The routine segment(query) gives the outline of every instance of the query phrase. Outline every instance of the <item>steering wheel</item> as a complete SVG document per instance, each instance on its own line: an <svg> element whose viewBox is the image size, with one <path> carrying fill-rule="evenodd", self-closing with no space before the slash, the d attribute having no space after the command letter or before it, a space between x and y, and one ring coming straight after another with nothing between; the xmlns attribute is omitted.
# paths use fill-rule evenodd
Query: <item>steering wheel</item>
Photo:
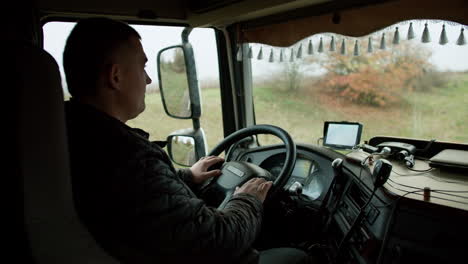
<svg viewBox="0 0 468 264"><path fill-rule="evenodd" d="M289 134L281 128L271 125L256 125L241 129L224 138L208 155L218 156L222 152L229 149L233 144L246 137L259 134L270 134L276 136L282 140L285 146L286 154L285 161L282 170L274 181L269 193L268 197L275 195L278 191L282 189L287 182L294 168L297 153L295 144ZM241 185L252 178L257 177L262 177L271 180L271 174L262 168L252 163L241 161L230 161L223 164L221 169L222 175L212 180L205 188L214 189L218 196L224 197L218 208L223 209L232 196L236 187Z"/></svg>

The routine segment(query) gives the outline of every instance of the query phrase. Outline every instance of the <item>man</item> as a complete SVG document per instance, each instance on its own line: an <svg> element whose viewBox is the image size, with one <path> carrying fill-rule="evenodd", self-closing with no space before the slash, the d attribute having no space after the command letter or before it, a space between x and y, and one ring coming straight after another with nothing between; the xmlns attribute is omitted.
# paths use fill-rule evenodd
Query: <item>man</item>
<svg viewBox="0 0 468 264"><path fill-rule="evenodd" d="M223 263L235 263L251 260L254 252L251 247L261 228L262 216L262 204L272 183L259 178L252 179L238 188L224 210L207 207L203 201L197 198L191 189L210 178L221 174L219 170L207 171L208 167L224 160L218 157L204 157L189 169L176 170L159 144L148 141L148 134L141 130L128 127L125 123L139 115L145 108L145 87L152 82L145 70L147 59L140 42L140 35L125 23L103 18L93 18L80 21L72 31L67 41L63 57L68 88L72 98L66 105L66 109L74 198L79 216L99 244L112 255L124 263L182 263L186 262ZM302 257L301 253L291 251L295 258ZM270 257L277 253L271 252Z"/></svg>

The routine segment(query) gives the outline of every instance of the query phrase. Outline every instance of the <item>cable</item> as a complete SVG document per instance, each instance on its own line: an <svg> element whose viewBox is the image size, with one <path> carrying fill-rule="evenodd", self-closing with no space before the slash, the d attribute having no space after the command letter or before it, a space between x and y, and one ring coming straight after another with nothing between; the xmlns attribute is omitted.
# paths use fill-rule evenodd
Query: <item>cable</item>
<svg viewBox="0 0 468 264"><path fill-rule="evenodd" d="M399 183L395 181L390 178L389 177L389 181L390 181L398 185L409 188L413 188L415 189L420 187L416 187L412 186ZM439 190L437 191L446 192L455 192L468 193L468 191L462 191L446 190ZM459 184L458 182L446 182L448 183ZM400 175L403 176L414 176L412 175ZM413 175L416 176L421 176L419 175ZM443 180L442 182L444 182Z"/></svg>
<svg viewBox="0 0 468 264"><path fill-rule="evenodd" d="M457 193L468 193L468 191L464 191L446 190L435 189L430 191L435 192L443 192L452 193L450 192ZM402 184L399 183L394 181L391 179L388 180L398 185L409 188L417 189L421 189L420 187L416 187L408 185ZM396 189L395 187L390 184L390 186ZM404 190L398 189L398 190L402 191L406 191Z"/></svg>
<svg viewBox="0 0 468 264"><path fill-rule="evenodd" d="M360 166L359 175L358 180L361 185L365 186L370 189L364 181L362 180L361 175L364 168L364 166ZM378 196L376 192L375 196L380 202L384 204L385 205L378 207L380 208L385 207L390 205L392 204L389 204L382 199L384 198L379 197L379 194Z"/></svg>
<svg viewBox="0 0 468 264"><path fill-rule="evenodd" d="M345 243L347 243L353 234L358 225L359 226L365 215L365 209L369 204L372 200L373 197L376 192L377 188L374 188L370 196L365 204L361 207L359 212L354 221L350 227L348 231L343 238L340 243L334 258L334 263L339 263L339 259L341 251Z"/></svg>
<svg viewBox="0 0 468 264"><path fill-rule="evenodd" d="M437 191L431 191L433 192L445 195L459 198L464 199L468 199L468 197L454 194L450 193L443 192L439 191L435 190ZM468 192L460 191L456 192L454 193L468 193Z"/></svg>
<svg viewBox="0 0 468 264"><path fill-rule="evenodd" d="M458 197L464 199L468 199L468 197L465 197L451 194L445 193L444 192L464 193L468 193L468 191L459 191L441 190L429 190L432 192L442 194L449 196ZM396 202L402 198L403 197L411 193L420 191L421 190L425 191L422 189L418 188L418 190L408 192L407 191L396 187L391 185L390 183L386 183L388 184L393 188L400 191L405 192L406 192L405 194L399 197L398 198L395 202ZM466 204L468 204L467 202L459 201L445 198L438 196L430 196L435 199L443 200L455 203ZM376 207L379 208L383 208L381 207ZM411 187L414 188L416 187Z"/></svg>
<svg viewBox="0 0 468 264"><path fill-rule="evenodd" d="M416 187L408 185L397 183L399 182L396 182L389 178L388 181L389 181L395 184L408 188L417 189L421 189L420 187Z"/></svg>
<svg viewBox="0 0 468 264"><path fill-rule="evenodd" d="M419 192L424 192L424 189L420 189L420 188L417 190L407 192L404 194L398 197L396 201L395 199L395 203L399 202L399 200L402 200L400 199L410 194L416 193Z"/></svg>
<svg viewBox="0 0 468 264"><path fill-rule="evenodd" d="M365 158L361 163L361 167L366 165L367 160L370 159L371 155L372 156L372 154L366 157Z"/></svg>
<svg viewBox="0 0 468 264"><path fill-rule="evenodd" d="M317 144L318 146L321 139L323 142L323 136L322 138L318 138L317 140Z"/></svg>
<svg viewBox="0 0 468 264"><path fill-rule="evenodd" d="M391 171L399 176L409 177L418 176L425 176L432 179L433 180L440 182L454 184L464 185L468 185L468 183L467 182L459 181L452 181L439 179L439 178L433 175L427 173L434 170L438 170L436 168L432 168L432 170L423 171L419 171L422 173L412 174L404 174L395 170L393 170Z"/></svg>
<svg viewBox="0 0 468 264"><path fill-rule="evenodd" d="M402 195L399 196L393 203L387 204L383 207L386 207L393 204L393 207L386 230L383 243L378 257L377 263L381 263L384 254L383 252L388 241L389 234L391 229L390 228L393 223L393 219L399 203L401 200L403 198L410 194L424 192L425 190L421 188L408 185L400 184L396 182L389 178L390 182L388 182L390 186L398 190L403 191L402 189L392 186L391 182L398 185L408 188L412 188L417 189L412 191L407 191ZM360 225L365 215L365 209L369 204L372 200L376 193L377 188L374 188L369 198L365 204L360 209L359 213L341 241L333 258L333 263L338 263L344 247L348 242L351 238L355 231ZM436 190L431 190L431 192L437 193L459 198L467 198L462 196L453 194L450 193L468 193L468 191L440 190L438 189ZM453 200L435 196L432 196L433 198L443 200L464 204L468 204L468 203ZM358 179L361 182L363 166L361 166ZM434 169L432 167L430 170L420 171L418 172L423 172L417 175L423 175ZM395 173L399 175L403 175L396 172L392 170ZM377 206L377 208L383 208L381 206ZM409 175L412 176L417 176L415 175Z"/></svg>
<svg viewBox="0 0 468 264"><path fill-rule="evenodd" d="M433 170L435 170L435 168L431 168L424 170L419 170L413 169L408 167L407 169L412 171L419 172L429 172Z"/></svg>
<svg viewBox="0 0 468 264"><path fill-rule="evenodd" d="M468 191L462 191L446 190L431 190L434 192L444 193L448 192L457 193L468 193Z"/></svg>
<svg viewBox="0 0 468 264"><path fill-rule="evenodd" d="M415 176L421 176L425 175L430 178L437 181L442 182L454 184L461 184L466 185L463 182L445 181L438 179L432 176L429 172L437 169L435 168L431 168L426 170L411 170L419 173L408 174L404 174L393 169L392 168L392 172L400 176L408 177ZM420 190L424 190L419 187L412 186L398 183L390 178L388 183L391 187L396 189L407 193L403 195L403 197L409 194L407 191L396 187L389 183L392 182L395 184L403 187L415 189ZM457 196L449 193L468 193L468 191L441 190L430 190L433 192L460 198L467 198L462 196ZM367 156L363 161L360 168L359 173L358 180L360 183L365 185L362 178L362 172L367 161L370 156ZM395 203L388 203L384 201L377 195L374 196L384 205L376 206L374 207L379 208L385 208ZM463 203L463 202L447 199L440 197L433 197L435 198L455 202L459 203Z"/></svg>
<svg viewBox="0 0 468 264"><path fill-rule="evenodd" d="M387 224L381 248L380 248L378 257L376 262L377 264L382 263L384 254L384 250L387 245L391 228L391 227L394 223L394 217L397 207L397 205L400 199L405 196L409 194L424 191L423 189L419 189L421 190L417 190L409 192L399 197L393 204L394 205L390 214L388 224Z"/></svg>
<svg viewBox="0 0 468 264"><path fill-rule="evenodd" d="M373 158L376 156L386 156L390 154L391 153L391 149L389 147L386 147L382 148L381 152L377 152L371 153L361 162L361 166L365 166L368 159Z"/></svg>
<svg viewBox="0 0 468 264"><path fill-rule="evenodd" d="M419 192L423 192L425 190L418 187L416 187L405 185L400 184L395 182L390 179L389 178L390 181L407 188L413 188L417 189L413 191L408 191L397 187L388 182L386 183L389 185L393 188L400 191L405 192L404 194L399 196L394 202L390 203L385 203L384 205L380 206L374 206L377 208L385 208L391 206L389 205L393 205L402 198L410 194ZM444 195L456 197L464 199L468 199L468 197L461 196L452 194L450 193L468 193L468 191L461 191L447 190L433 189L435 190L431 190L431 192L442 194ZM438 199L454 202L458 203L467 204L467 203L460 201L452 200L436 196L433 196L433 198Z"/></svg>
<svg viewBox="0 0 468 264"><path fill-rule="evenodd" d="M419 171L413 170L416 172L421 172L417 174L406 174L400 173L393 169L392 168L392 172L400 176L420 176L425 174L433 170L436 170L433 168L429 169L431 170Z"/></svg>
<svg viewBox="0 0 468 264"><path fill-rule="evenodd" d="M357 150L361 148L362 148L363 145L361 144L356 144L358 145L354 145L352 148L353 151Z"/></svg>
<svg viewBox="0 0 468 264"><path fill-rule="evenodd" d="M436 181L445 183L456 184L468 186L468 183L467 182L455 181L442 180L437 178L437 177L430 175L428 175L426 176Z"/></svg>

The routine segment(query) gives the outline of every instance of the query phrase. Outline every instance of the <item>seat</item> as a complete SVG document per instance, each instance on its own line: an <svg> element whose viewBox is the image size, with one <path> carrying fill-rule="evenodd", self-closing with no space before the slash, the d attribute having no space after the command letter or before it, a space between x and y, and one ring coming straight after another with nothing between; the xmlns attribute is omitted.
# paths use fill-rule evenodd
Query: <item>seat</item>
<svg viewBox="0 0 468 264"><path fill-rule="evenodd" d="M77 216L72 198L72 194L64 114L63 94L60 75L57 64L53 58L43 50L26 43L14 43L10 48L4 62L8 67L6 84L12 89L14 106L13 115L15 129L13 134L14 154L11 166L15 166L12 170L17 180L19 190L23 195L23 227L22 252L28 254L30 263L63 263L72 264L85 263L114 264L118 262L102 250L79 220Z"/></svg>

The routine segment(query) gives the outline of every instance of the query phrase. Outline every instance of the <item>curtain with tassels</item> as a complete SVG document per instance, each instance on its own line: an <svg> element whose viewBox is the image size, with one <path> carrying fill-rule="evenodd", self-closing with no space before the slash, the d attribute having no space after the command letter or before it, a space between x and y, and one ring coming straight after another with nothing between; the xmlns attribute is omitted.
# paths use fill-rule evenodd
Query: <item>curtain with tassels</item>
<svg viewBox="0 0 468 264"><path fill-rule="evenodd" d="M256 58L258 60L263 60L263 49L269 50L268 63L289 61L290 62L303 58L303 46L307 47L306 54L308 56L316 53L332 52L336 52L336 41L341 40L339 51L342 55L346 55L348 42L352 42L354 46L352 56L360 56L362 41L367 47L367 53L376 52L373 41L376 37L381 38L378 47L381 51L390 48L397 48L401 41L407 41L419 38L421 43L429 43L433 42L429 28L432 27L440 27L440 34L436 41L443 46L449 43L461 46L466 44L466 40L464 31L468 26L454 22L438 20L412 20L405 21L378 31L364 37L359 38L330 33L317 34L302 40L289 47L278 47L261 44L248 43L248 53L244 57L242 44L238 44L237 49L237 60L250 59L254 59L254 52L258 52ZM449 39L446 28L447 25L460 28L458 36L454 39ZM387 39L386 34L393 30L391 38L391 47L387 47ZM424 24L423 29L419 37L415 31L415 25L421 26ZM400 36L400 29L407 29L403 39ZM316 51L314 45L318 40L318 47ZM326 48L324 43L329 40L328 48ZM253 50L252 46L259 47L257 51ZM288 59L285 59L285 53L289 55Z"/></svg>

